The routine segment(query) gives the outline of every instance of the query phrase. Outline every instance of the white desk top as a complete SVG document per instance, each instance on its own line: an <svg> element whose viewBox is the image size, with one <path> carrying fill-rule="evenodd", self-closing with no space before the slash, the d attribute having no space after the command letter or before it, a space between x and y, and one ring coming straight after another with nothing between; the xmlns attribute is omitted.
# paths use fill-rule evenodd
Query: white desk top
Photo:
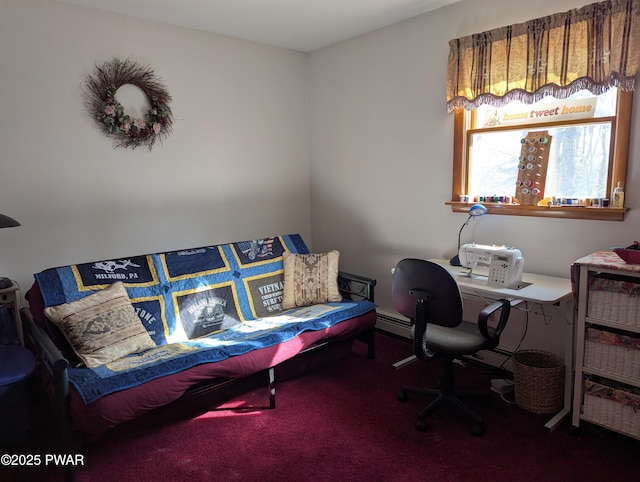
<svg viewBox="0 0 640 482"><path fill-rule="evenodd" d="M470 278L467 274L468 270L461 267L451 266L448 260L440 259L431 259L430 261L440 264L452 273L458 284L462 293L469 294L476 294L490 299L503 298L513 300L527 301L544 304L554 304L570 298L573 293L570 278L561 278L535 274L523 273L523 287L518 289L510 289L487 286L487 278L475 274Z"/></svg>

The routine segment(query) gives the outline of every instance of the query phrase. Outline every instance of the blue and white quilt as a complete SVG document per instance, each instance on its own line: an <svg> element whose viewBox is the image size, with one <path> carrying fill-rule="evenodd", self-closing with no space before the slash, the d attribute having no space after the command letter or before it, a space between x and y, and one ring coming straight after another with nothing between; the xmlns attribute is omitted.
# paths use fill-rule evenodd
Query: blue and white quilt
<svg viewBox="0 0 640 482"><path fill-rule="evenodd" d="M281 305L284 283L282 255L285 251L301 254L310 252L299 234L292 234L234 243L81 264L49 269L35 275L46 308L77 300L119 281L123 282L134 308L157 347L142 353L132 355L95 369L69 368L69 378L87 404L107 394L203 363L214 362L286 341L305 331L324 329L342 321L371 311L376 306L367 301L330 303L283 312Z"/></svg>
<svg viewBox="0 0 640 482"><path fill-rule="evenodd" d="M68 368L69 381L75 386L85 403L90 403L105 395L141 384L166 375L176 373L200 364L220 361L230 357L281 343L291 339L303 332L324 329L343 321L366 313L374 309L374 304L368 301L331 303L293 309L270 317L246 321L203 338L165 345L125 357L108 364L91 369L85 368Z"/></svg>

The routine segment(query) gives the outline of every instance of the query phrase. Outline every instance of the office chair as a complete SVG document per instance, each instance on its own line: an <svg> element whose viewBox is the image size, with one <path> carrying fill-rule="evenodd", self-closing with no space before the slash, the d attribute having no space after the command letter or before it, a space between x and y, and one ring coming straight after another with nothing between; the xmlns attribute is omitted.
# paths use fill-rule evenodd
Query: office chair
<svg viewBox="0 0 640 482"><path fill-rule="evenodd" d="M503 299L492 303L480 312L477 323L463 321L463 300L457 283L446 268L435 263L418 259L403 259L397 265L394 271L392 286L392 301L396 310L411 320L414 352L416 358L423 360L439 357L443 359L443 370L439 389L403 386L397 396L398 401L406 401L408 392L432 395L438 397L419 413L416 429L420 431L426 430L425 418L445 403L452 403L472 418L472 434L479 436L484 433L484 426L482 417L462 401L463 398L470 398L491 400L491 392L455 392L453 365L455 359L474 354L481 350L498 347L500 336L507 322L510 312L510 302ZM495 327L488 326L489 317L500 310L499 319Z"/></svg>

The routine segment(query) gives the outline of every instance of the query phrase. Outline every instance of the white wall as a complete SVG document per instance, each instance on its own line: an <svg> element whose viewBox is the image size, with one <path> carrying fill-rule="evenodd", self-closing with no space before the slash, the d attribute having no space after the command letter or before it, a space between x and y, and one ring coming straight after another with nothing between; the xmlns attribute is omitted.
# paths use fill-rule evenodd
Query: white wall
<svg viewBox="0 0 640 482"><path fill-rule="evenodd" d="M449 257L455 254L458 230L468 215L453 212L443 203L451 197L453 116L446 113L445 87L448 40L585 5L585 0L532 1L514 0L464 0L451 6L312 52L310 60L312 150L312 230L315 250L340 249L342 268L371 276L378 280L377 299L381 310L395 315L390 299L391 277L390 268L404 257ZM527 271L568 278L571 262L598 249L628 244L639 237L640 144L637 133L640 122L640 95L636 95L626 190L626 206L631 208L624 222L567 220L491 215L481 217L474 229L465 229L463 240L481 243L505 243L520 247L525 257ZM565 322L558 314L548 328L538 320L527 335L526 344L562 351ZM512 346L520 338L521 325L516 321L510 328Z"/></svg>
<svg viewBox="0 0 640 482"><path fill-rule="evenodd" d="M456 235L467 215L453 213L443 203L450 198L453 118L445 110L446 63L449 39L585 5L585 0L485 0L468 0L314 52L310 55L108 13L50 0L0 0L0 212L20 220L22 227L0 230L0 274L17 280L26 292L34 273L53 266L299 231L316 251L337 248L342 252L341 268L378 278L377 298L382 312L394 313L390 299L391 269L402 257L450 257L455 250ZM505 242L523 249L528 271L568 277L571 261L596 250L637 240L639 227L640 147L637 135L640 110L636 95L625 202L631 210L624 222L561 220L487 215L463 236L484 243ZM172 108L176 119L172 136L151 151L116 149L91 123L82 103L80 86L95 64L116 56L152 66L174 98ZM560 351L564 329L557 315L548 328L539 323L528 334L526 343ZM512 341L519 337L521 325L515 322L510 327Z"/></svg>
<svg viewBox="0 0 640 482"><path fill-rule="evenodd" d="M0 230L0 274L18 280L23 293L32 285L34 273L54 266L296 232L310 241L308 55L297 52L160 24L49 0L0 0L0 212L21 221L22 227ZM175 119L173 134L151 151L116 149L93 124L83 105L80 86L95 64L115 57L128 58L152 67L174 99L171 105Z"/></svg>

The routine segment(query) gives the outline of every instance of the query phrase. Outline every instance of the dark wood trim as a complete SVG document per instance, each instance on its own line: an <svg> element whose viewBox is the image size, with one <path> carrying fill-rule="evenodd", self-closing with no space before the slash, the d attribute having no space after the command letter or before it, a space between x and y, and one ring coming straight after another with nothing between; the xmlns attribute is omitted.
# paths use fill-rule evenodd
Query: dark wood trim
<svg viewBox="0 0 640 482"><path fill-rule="evenodd" d="M488 214L543 217L570 219L581 219L615 221L623 221L628 208L601 208L578 206L557 206L551 207L518 205L499 203L482 203L488 210ZM451 206L452 212L468 213L473 203L465 203L449 201L444 203Z"/></svg>
<svg viewBox="0 0 640 482"><path fill-rule="evenodd" d="M618 90L616 119L606 118L599 119L605 121L611 121L613 130L609 166L607 197L611 195L618 182L626 189L626 179L627 175L633 92ZM623 221L628 208L599 208L570 206L554 207L514 205L484 203L492 214L560 218L596 220ZM453 170L451 200L444 203L451 206L453 212L467 212L471 204L459 203L459 195L467 193L468 155L468 143L467 136L471 130L466 127L468 113L462 108L456 108L454 112L454 123ZM598 121L595 119L580 121L574 121L569 123L591 122ZM559 125L563 123L547 124L543 125ZM508 128L513 130L513 125Z"/></svg>

